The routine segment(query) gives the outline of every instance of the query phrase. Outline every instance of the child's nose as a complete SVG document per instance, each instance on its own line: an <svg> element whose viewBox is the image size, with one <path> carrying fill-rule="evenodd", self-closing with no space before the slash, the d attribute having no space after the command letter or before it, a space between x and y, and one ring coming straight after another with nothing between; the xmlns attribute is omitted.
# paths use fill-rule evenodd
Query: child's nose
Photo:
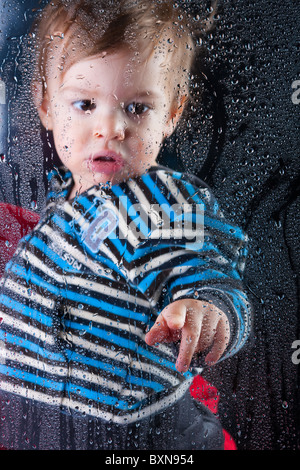
<svg viewBox="0 0 300 470"><path fill-rule="evenodd" d="M123 119L117 115L113 114L107 116L102 115L95 124L94 132L94 136L98 138L102 138L106 140L120 140L120 141L125 139L125 133L126 127L125 123Z"/></svg>

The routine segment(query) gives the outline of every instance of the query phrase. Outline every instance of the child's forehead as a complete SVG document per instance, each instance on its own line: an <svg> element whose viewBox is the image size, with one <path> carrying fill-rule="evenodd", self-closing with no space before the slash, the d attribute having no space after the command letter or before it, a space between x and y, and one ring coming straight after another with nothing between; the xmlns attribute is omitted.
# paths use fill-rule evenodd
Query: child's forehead
<svg viewBox="0 0 300 470"><path fill-rule="evenodd" d="M165 85L167 81L168 69L161 54L153 54L149 55L133 53L129 51L124 50L117 52L102 52L99 54L82 59L72 64L61 76L61 86L65 88L69 86L73 86L79 88L86 88L101 87L101 85L107 84L129 89L133 87L142 88L146 91L148 89L150 94L153 88Z"/></svg>

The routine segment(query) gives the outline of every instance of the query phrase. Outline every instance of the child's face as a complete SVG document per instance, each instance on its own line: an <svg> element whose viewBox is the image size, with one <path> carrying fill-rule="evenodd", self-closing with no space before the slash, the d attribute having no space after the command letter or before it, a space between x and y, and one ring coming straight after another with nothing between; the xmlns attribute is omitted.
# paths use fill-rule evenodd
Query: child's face
<svg viewBox="0 0 300 470"><path fill-rule="evenodd" d="M110 181L114 184L126 180L132 176L140 175L155 162L164 138L172 133L182 110L174 99L174 92L170 85L170 76L162 65L162 59L154 55L144 61L124 50L117 53L90 57L72 65L65 74L57 73L57 66L52 68L47 83L47 92L39 110L41 119L45 127L53 131L56 149L63 164L72 172L75 183L72 194L79 193L96 184Z"/></svg>

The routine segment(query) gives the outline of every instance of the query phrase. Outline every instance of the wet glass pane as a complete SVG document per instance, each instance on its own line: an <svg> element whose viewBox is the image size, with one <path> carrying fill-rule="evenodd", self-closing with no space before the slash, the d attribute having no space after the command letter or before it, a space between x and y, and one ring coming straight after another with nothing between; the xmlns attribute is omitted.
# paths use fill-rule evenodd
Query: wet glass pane
<svg viewBox="0 0 300 470"><path fill-rule="evenodd" d="M299 27L299 5L295 2L237 0L233 2L223 0L214 12L210 2L177 2L187 8L194 26L213 11L213 25L204 37L197 42L198 58L192 74L191 86L193 98L189 105L189 114L160 152L159 163L178 171L191 172L210 186L228 219L243 229L249 236L249 250L244 277L245 289L253 307L254 328L251 339L238 354L204 371L193 383L192 394L217 414L223 428L228 434L226 445L245 450L299 449L299 365L300 359L299 296L299 123L300 89L297 34ZM46 201L47 175L53 166L59 163L52 135L40 126L39 118L31 99L32 49L34 43L30 28L37 11L48 2L35 0L11 1L0 0L0 227L1 270L13 254L17 240L27 234L37 223ZM57 415L49 428L55 435L55 426L64 426ZM74 433L87 433L78 425ZM106 439L111 439L110 429L105 429ZM93 428L93 438L101 431ZM23 425L21 415L18 424Z"/></svg>

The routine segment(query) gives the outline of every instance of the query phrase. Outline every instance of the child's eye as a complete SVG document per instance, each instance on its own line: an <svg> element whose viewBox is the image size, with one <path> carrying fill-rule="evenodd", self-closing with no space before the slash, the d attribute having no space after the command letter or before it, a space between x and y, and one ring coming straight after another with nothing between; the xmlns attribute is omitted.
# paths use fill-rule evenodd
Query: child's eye
<svg viewBox="0 0 300 470"><path fill-rule="evenodd" d="M72 105L78 110L85 112L93 111L96 107L95 101L93 100L79 100L72 103Z"/></svg>
<svg viewBox="0 0 300 470"><path fill-rule="evenodd" d="M126 112L135 116L139 116L145 113L149 110L149 107L146 105L142 103L138 103L132 102L134 103L130 103L126 108Z"/></svg>

